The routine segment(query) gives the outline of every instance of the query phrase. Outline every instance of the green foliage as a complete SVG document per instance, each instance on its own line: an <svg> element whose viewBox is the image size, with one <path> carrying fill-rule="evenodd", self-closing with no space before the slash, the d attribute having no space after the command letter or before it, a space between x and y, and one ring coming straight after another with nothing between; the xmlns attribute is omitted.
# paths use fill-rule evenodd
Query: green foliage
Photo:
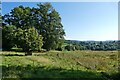
<svg viewBox="0 0 120 80"><path fill-rule="evenodd" d="M12 25L5 25L7 26L3 26L2 29L2 43L3 47L2 45L3 50L10 50L14 45L15 47L15 42L14 44L15 40L15 33L16 27Z"/></svg>
<svg viewBox="0 0 120 80"><path fill-rule="evenodd" d="M2 40L3 44L3 48L2 46L3 50L10 50L13 46L17 45L18 48L22 48L23 50L24 51L28 53L29 52L36 50L40 51L43 44L43 40L42 42L43 37L42 36L38 34L37 30L33 27L28 29L24 29L24 30L20 28L16 29L16 27L12 25L5 25L7 26L3 26L2 31L2 38L3 42Z"/></svg>
<svg viewBox="0 0 120 80"><path fill-rule="evenodd" d="M76 45L73 46L75 46L75 50L80 50L80 46Z"/></svg>
<svg viewBox="0 0 120 80"><path fill-rule="evenodd" d="M23 51L27 52L37 50L41 50L42 44L43 46L43 40L42 42L43 37L42 36L38 34L37 30L33 27L28 29L23 30L19 28L18 29L16 32L16 42L17 46L23 49Z"/></svg>
<svg viewBox="0 0 120 80"><path fill-rule="evenodd" d="M80 41L70 40L66 40L65 43L69 45L70 44L75 45L77 50L105 50L103 51L112 50L118 50L119 45L118 47L118 41Z"/></svg>
<svg viewBox="0 0 120 80"><path fill-rule="evenodd" d="M75 50L75 46L73 45L69 45L65 46L65 49L69 51L74 51Z"/></svg>
<svg viewBox="0 0 120 80"><path fill-rule="evenodd" d="M43 47L43 48L49 51L49 50L54 49L61 48L61 47L64 42L64 37L65 33L63 27L61 23L61 18L58 12L54 9L50 3L46 3L42 4L37 4L38 7L34 8L19 6L20 7L15 7L15 8L11 10L10 14L7 14L3 16L3 24L5 25L9 24L9 25L13 24L12 25L16 26L16 28L20 28L24 30L31 28L34 26L35 29L37 29L38 33L43 36L43 42L44 40Z"/></svg>
<svg viewBox="0 0 120 80"><path fill-rule="evenodd" d="M63 27L61 23L61 19L58 12L54 9L53 8L51 4L49 3L47 3L43 4L38 4L39 9L38 7L36 10L38 11L36 12L41 14L39 14L37 14L43 18L44 19L40 19L41 23L40 25L42 26L37 26L38 28L36 29L40 30L40 32L44 38L43 39L44 43L43 48L45 48L47 50L55 49L61 47L64 42L62 41L64 41L64 37L63 37L65 33L63 29Z"/></svg>

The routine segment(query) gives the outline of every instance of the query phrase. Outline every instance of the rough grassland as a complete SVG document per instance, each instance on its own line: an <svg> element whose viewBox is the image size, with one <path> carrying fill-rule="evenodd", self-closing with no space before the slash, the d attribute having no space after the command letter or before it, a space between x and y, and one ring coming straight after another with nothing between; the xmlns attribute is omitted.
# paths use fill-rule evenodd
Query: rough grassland
<svg viewBox="0 0 120 80"><path fill-rule="evenodd" d="M110 76L118 72L117 67L118 69L118 52L116 51L69 51L61 51L63 52L55 51L48 51L50 52L38 53L33 53L33 55L31 56L24 56L24 53L20 52L0 52L1 55L3 55L2 58L2 65L1 65L3 73L3 78L41 78L89 78L87 79L99 78L100 80L104 79L103 80L111 78Z"/></svg>

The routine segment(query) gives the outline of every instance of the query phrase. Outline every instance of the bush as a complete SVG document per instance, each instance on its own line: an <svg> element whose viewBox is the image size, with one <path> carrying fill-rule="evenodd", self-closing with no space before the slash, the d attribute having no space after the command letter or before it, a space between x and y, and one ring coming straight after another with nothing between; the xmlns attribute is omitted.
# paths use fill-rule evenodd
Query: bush
<svg viewBox="0 0 120 80"><path fill-rule="evenodd" d="M75 50L75 46L71 45L67 45L66 47L65 45L65 49L69 51L74 51Z"/></svg>

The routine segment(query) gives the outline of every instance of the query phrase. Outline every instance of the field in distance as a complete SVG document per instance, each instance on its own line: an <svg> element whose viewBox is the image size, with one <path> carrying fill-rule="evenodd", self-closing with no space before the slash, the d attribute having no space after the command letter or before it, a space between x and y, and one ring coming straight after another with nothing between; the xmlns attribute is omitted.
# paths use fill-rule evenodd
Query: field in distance
<svg viewBox="0 0 120 80"><path fill-rule="evenodd" d="M89 51L85 50L87 51L52 51L41 53L33 53L33 55L31 56L24 56L24 53L20 52L9 52L5 51L1 52L0 53L2 56L3 54L2 61L3 78L100 78L100 80L103 79L103 80L111 78L111 74L112 75L118 72L118 51Z"/></svg>

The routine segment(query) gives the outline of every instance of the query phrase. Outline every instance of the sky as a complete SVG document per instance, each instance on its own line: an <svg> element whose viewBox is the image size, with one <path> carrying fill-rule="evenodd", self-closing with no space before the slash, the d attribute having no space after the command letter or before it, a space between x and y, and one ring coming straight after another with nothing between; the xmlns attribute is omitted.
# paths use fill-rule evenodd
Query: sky
<svg viewBox="0 0 120 80"><path fill-rule="evenodd" d="M118 2L120 0L25 0L27 1L23 0L2 0L2 2Z"/></svg>
<svg viewBox="0 0 120 80"><path fill-rule="evenodd" d="M65 39L70 40L76 40L85 41L90 40L99 41L114 40L118 40L118 3L116 2L51 2L52 5L60 15L60 16L62 19L63 28L64 28L66 34ZM36 7L37 2L3 2L2 5L2 15L3 15L10 12L13 8L18 6L20 5L32 7Z"/></svg>

